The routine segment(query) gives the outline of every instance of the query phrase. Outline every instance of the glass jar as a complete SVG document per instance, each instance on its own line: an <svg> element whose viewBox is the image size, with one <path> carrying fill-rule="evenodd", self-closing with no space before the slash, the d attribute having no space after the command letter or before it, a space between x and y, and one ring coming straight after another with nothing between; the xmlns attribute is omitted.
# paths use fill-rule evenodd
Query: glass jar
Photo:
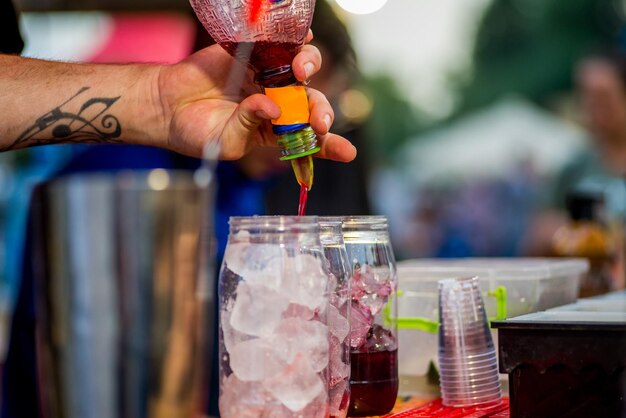
<svg viewBox="0 0 626 418"><path fill-rule="evenodd" d="M397 288L397 277L395 259L390 243L386 217L382 216L345 217L342 226L345 245L352 268L351 290L352 298L350 343L351 347L351 399L348 416L359 416L382 415L391 411L395 403L398 391L397 334L397 307L396 298L392 298Z"/></svg>
<svg viewBox="0 0 626 418"><path fill-rule="evenodd" d="M276 418L323 418L329 415L328 387L329 343L330 334L327 320L329 272L320 241L318 221L316 217L296 217L264 216L260 217L235 217L230 219L230 232L219 280L220 344L220 413L223 418L269 417Z"/></svg>
<svg viewBox="0 0 626 418"><path fill-rule="evenodd" d="M350 328L351 285L350 281L352 268L344 244L342 232L342 220L338 217L320 217L320 238L331 274L328 288L330 302L328 310L328 322L330 330L330 346L329 394L330 418L346 418L350 397L349 377L350 373L350 340L349 336Z"/></svg>

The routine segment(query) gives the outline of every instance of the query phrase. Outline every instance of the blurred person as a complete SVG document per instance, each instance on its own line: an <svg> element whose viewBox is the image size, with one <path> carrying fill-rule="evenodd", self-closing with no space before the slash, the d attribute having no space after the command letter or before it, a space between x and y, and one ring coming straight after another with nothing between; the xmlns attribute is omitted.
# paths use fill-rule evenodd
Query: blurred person
<svg viewBox="0 0 626 418"><path fill-rule="evenodd" d="M626 174L626 54L617 51L603 54L591 55L583 59L576 68L575 79L580 99L581 118L589 133L590 148L577 155L565 168L556 181L554 204L561 208L565 206L565 197L572 189L595 189L605 194L605 200L609 214L622 215L626 213L626 203L619 193L624 189L622 180Z"/></svg>
<svg viewBox="0 0 626 418"><path fill-rule="evenodd" d="M557 230L568 223L568 215L565 209L567 198L573 193L600 194L605 206L606 219L612 228L623 228L626 211L626 54L618 50L590 55L582 59L575 69L575 78L580 105L581 119L589 134L589 147L574 157L572 161L566 165L555 181L549 204L550 208L537 215L531 228L526 243L526 251L531 255L553 255L553 239ZM614 287L624 287L622 251L618 249L613 270ZM620 231L615 238L619 247L622 240Z"/></svg>

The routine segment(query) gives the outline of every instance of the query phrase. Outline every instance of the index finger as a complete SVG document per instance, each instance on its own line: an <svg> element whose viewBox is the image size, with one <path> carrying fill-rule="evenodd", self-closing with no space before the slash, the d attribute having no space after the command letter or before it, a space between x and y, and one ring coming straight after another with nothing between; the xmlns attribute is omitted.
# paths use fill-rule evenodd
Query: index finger
<svg viewBox="0 0 626 418"><path fill-rule="evenodd" d="M322 57L318 48L312 45L304 45L294 59L292 63L292 69L297 80L303 82L319 71L322 64Z"/></svg>

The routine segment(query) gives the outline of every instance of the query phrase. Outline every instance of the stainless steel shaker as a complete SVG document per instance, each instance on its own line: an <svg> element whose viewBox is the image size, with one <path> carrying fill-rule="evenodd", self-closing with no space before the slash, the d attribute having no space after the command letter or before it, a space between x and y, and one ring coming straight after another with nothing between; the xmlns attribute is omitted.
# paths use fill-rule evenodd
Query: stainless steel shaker
<svg viewBox="0 0 626 418"><path fill-rule="evenodd" d="M34 243L35 294L37 327L37 367L43 416L53 418L186 418L199 416L204 410L208 381L213 320L213 279L209 242L212 213L209 173L153 170L148 172L130 172L113 175L91 174L62 178L39 187L34 204Z"/></svg>

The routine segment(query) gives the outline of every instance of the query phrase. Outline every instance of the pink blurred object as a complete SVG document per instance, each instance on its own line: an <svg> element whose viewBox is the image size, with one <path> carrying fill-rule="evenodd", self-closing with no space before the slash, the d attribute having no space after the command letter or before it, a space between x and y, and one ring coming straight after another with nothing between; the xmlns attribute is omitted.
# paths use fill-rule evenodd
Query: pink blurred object
<svg viewBox="0 0 626 418"><path fill-rule="evenodd" d="M108 40L100 50L95 52L87 62L100 63L152 62L157 63L175 63L183 59L191 53L196 33L195 25L191 17L176 13L144 13L140 14L119 14L113 15L113 26Z"/></svg>

